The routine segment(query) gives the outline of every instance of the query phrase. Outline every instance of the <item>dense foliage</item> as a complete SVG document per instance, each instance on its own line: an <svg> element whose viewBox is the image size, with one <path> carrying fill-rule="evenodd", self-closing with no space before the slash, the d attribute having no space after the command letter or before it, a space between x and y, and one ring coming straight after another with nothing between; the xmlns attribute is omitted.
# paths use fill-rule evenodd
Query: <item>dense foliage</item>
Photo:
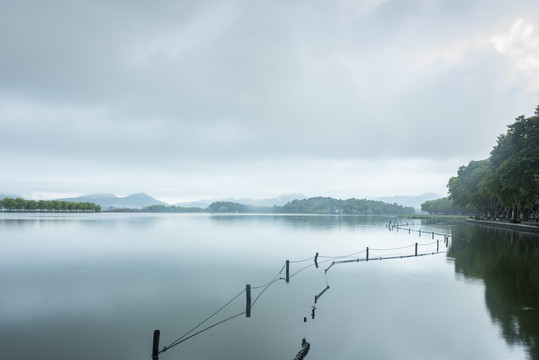
<svg viewBox="0 0 539 360"><path fill-rule="evenodd" d="M75 202L55 200L27 200L20 198L5 198L0 201L0 207L8 211L51 211L74 212L97 212L101 211L101 206L88 202Z"/></svg>
<svg viewBox="0 0 539 360"><path fill-rule="evenodd" d="M406 207L396 204L390 204L379 201L350 199L346 200L335 199L328 197L315 197L310 199L298 200L294 200L283 206L276 206L270 207L246 205L233 202L214 202L205 209L197 208L182 208L170 206L153 206L145 208L144 211L155 212L200 212L223 213L268 213L321 214L384 214L409 215L415 212L412 207ZM192 211L189 209L197 209Z"/></svg>
<svg viewBox="0 0 539 360"><path fill-rule="evenodd" d="M181 207L175 206L157 205L146 207L142 210L149 212L158 213L199 213L203 212L218 213L275 213L275 207L254 206L231 202L219 202L215 202L211 204L206 208L194 207Z"/></svg>
<svg viewBox="0 0 539 360"><path fill-rule="evenodd" d="M224 213L222 212L231 213L243 213L247 212L248 207L245 205L237 203L231 202L215 202L211 204L210 204L208 208L209 213L210 212L219 212Z"/></svg>
<svg viewBox="0 0 539 360"><path fill-rule="evenodd" d="M391 204L378 201L362 199L349 199L345 200L335 199L328 197L315 197L302 200L294 200L279 208L279 213L302 213L325 214L398 214L415 214L413 207L406 207L396 204Z"/></svg>
<svg viewBox="0 0 539 360"><path fill-rule="evenodd" d="M488 159L477 161L470 161L467 166L461 166L456 177L452 177L448 182L449 198L457 205L482 214L488 217L522 218L526 218L537 212L539 205L539 105L535 111L534 116L527 118L519 116L512 125L508 125L508 132L499 136L497 140L497 144L492 150Z"/></svg>
<svg viewBox="0 0 539 360"><path fill-rule="evenodd" d="M429 213L430 214L460 215L464 215L469 213L469 210L460 207L454 204L452 200L447 197L439 199L433 200L428 200L421 204L421 210Z"/></svg>

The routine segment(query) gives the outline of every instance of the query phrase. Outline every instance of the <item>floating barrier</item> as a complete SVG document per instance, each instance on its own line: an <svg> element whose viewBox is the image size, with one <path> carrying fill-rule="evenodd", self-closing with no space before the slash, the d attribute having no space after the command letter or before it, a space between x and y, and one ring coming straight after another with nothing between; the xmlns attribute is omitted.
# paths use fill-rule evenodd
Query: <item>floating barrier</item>
<svg viewBox="0 0 539 360"><path fill-rule="evenodd" d="M159 329L154 331L152 354L152 360L158 360L160 354L204 332L224 323L244 315L247 319L251 317L252 308L268 288L277 282L284 280L287 284L295 275L308 268L313 267L318 268L320 264L331 261L331 263L324 271L326 279L326 287L319 293L314 296L314 303L311 307L311 319L315 319L316 304L322 295L327 292L330 288L327 278L327 272L335 265L363 262L371 260L379 260L402 259L414 257L441 254L451 251L457 251L462 249L469 245L469 240L459 239L465 241L462 246L448 250L440 251L440 243L439 239L431 243L423 244L416 242L412 245L398 248L378 249L366 249L355 253L339 256L322 256L317 252L314 256L307 259L295 261L286 260L284 265L274 278L265 284L258 286L252 286L249 284L229 301L208 317L186 333L168 345L159 350L160 333ZM235 314L197 331L203 325L223 310L245 292L246 307L244 312ZM370 258L370 251L385 252L392 252L396 250L402 250L414 246L413 255L409 252L398 255L389 255ZM310 349L310 345L304 338L302 341L302 347L294 359L302 360L306 356ZM314 258L314 262L298 270L294 273L290 275L291 264L296 263L301 263L312 260ZM433 232L430 233L433 240L436 235L443 236L444 245L448 248L450 235ZM410 225L394 224L390 222L385 227L391 231L400 229ZM436 243L436 251L418 252L419 246L426 246L433 247ZM253 302L252 300L252 291L262 289ZM408 227L408 235L412 232L418 232L420 238L422 233L421 229L415 230ZM364 258L354 257L361 254L365 253ZM285 277L280 276L285 269ZM327 259L319 262L319 258ZM307 322L307 317L304 317L304 322Z"/></svg>

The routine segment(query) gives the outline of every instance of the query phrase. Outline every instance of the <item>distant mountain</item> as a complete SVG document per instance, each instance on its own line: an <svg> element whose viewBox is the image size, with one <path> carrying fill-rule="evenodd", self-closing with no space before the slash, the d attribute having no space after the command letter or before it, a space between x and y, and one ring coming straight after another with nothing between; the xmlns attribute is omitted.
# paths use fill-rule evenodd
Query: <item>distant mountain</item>
<svg viewBox="0 0 539 360"><path fill-rule="evenodd" d="M123 197L118 197L112 194L100 194L86 195L74 198L63 198L57 200L76 202L90 202L101 206L102 210L123 208L134 209L141 209L144 207L154 205L169 205L166 203L158 200L144 193L138 193Z"/></svg>
<svg viewBox="0 0 539 360"><path fill-rule="evenodd" d="M416 209L421 209L421 204L428 200L434 200L439 199L445 197L434 193L430 192L415 196L403 196L399 195L388 197L384 197L372 198L372 200L376 200L381 201L392 204L395 203L404 206L414 207Z"/></svg>
<svg viewBox="0 0 539 360"><path fill-rule="evenodd" d="M302 194L285 194L274 198L258 199L243 198L239 199L229 198L218 199L208 200L201 200L189 202L181 202L173 205L183 207L194 207L207 208L211 204L215 202L230 202L237 203L245 205L260 206L282 206L294 200L301 200L306 199L306 196Z"/></svg>
<svg viewBox="0 0 539 360"><path fill-rule="evenodd" d="M21 198L21 196L16 195L12 195L0 194L0 199L9 198Z"/></svg>

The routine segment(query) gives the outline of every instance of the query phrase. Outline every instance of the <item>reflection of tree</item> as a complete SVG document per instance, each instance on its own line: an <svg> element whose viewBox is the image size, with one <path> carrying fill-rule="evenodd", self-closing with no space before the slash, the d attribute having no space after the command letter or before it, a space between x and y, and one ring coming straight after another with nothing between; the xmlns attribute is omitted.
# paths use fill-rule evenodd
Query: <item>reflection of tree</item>
<svg viewBox="0 0 539 360"><path fill-rule="evenodd" d="M458 238L471 239L471 246L452 254L455 260L455 271L462 274L468 278L483 279L485 286L485 299L488 310L493 321L500 326L504 337L509 344L523 344L529 348L529 354L532 359L539 359L539 236L535 234L521 233L481 226L461 225L453 234L454 246L459 247Z"/></svg>
<svg viewBox="0 0 539 360"><path fill-rule="evenodd" d="M313 228L317 230L329 229L339 227L349 227L351 228L377 225L382 226L390 221L397 221L394 217L390 216L376 215L290 215L233 215L228 214L224 215L212 215L211 220L225 223L234 222L249 222L256 221L273 222L285 225L294 228Z"/></svg>

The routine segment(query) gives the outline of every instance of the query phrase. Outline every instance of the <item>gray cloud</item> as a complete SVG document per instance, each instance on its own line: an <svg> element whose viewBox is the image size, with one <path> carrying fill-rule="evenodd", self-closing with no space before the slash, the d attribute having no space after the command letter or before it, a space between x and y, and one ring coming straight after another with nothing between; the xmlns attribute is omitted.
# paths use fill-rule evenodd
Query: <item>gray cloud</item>
<svg viewBox="0 0 539 360"><path fill-rule="evenodd" d="M491 41L494 36L511 31L511 27L519 18L534 24L539 6L531 1L353 1L310 1L257 3L245 1L160 2L155 3L111 1L54 2L25 1L4 3L0 9L0 122L3 138L0 144L6 167L17 168L9 162L33 162L69 168L82 163L98 172L127 167L135 173L176 171L190 167L192 181L225 162L248 178L255 163L271 162L282 189L293 162L300 172L304 164L318 161L326 166L343 161L357 164L391 159L447 163L446 174L457 158L463 161L485 157L506 125L521 113L531 113L539 101L539 88L530 74L538 75L538 68L524 69ZM104 177L94 183L112 186L113 179ZM317 185L322 193L325 185L322 181ZM93 189L87 183L80 192ZM126 181L119 172L117 182ZM537 29L528 36L539 37ZM218 176L228 176L223 169Z"/></svg>

